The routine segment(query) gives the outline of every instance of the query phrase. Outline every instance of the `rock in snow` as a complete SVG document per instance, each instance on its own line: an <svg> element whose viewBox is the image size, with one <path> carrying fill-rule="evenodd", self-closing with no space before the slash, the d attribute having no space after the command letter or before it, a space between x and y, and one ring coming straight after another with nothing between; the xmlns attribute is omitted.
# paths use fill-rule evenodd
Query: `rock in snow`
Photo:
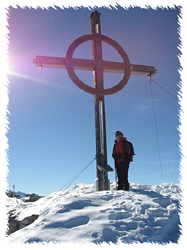
<svg viewBox="0 0 187 250"><path fill-rule="evenodd" d="M15 232L16 231L21 229L33 223L38 217L38 215L32 215L28 217L27 217L20 221L15 218L17 217L13 215L13 213L12 211L9 215L9 222L8 220L9 226L9 230L7 231L7 235L11 235L10 234Z"/></svg>
<svg viewBox="0 0 187 250"><path fill-rule="evenodd" d="M96 243L110 242L114 243L155 242L163 244L171 242L177 243L180 235L179 204L180 196L180 189L179 185L170 183L154 186L139 184L131 184L130 191L115 191L115 182L111 182L111 191L94 192L94 185L79 184L72 186L69 190L59 191L42 198L33 203L26 203L20 200L7 198L9 210L14 210L14 216L20 221L34 214L40 215L33 223L15 232L8 236L8 242L37 243L51 242Z"/></svg>

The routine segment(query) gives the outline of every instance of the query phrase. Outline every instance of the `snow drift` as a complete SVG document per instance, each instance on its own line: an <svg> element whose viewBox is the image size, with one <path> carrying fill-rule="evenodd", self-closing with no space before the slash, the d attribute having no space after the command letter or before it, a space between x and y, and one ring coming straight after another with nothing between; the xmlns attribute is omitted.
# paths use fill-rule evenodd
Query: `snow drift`
<svg viewBox="0 0 187 250"><path fill-rule="evenodd" d="M26 203L19 199L7 198L7 205L9 210L14 210L15 215L18 220L22 220L27 217L35 214L39 215L38 219L28 226L9 235L8 242L37 243L51 242L96 243L110 242L114 243L155 242L163 244L171 242L177 243L180 235L179 205L180 195L180 189L178 184L171 184L171 183L154 186L135 184L131 184L130 191L115 191L115 183L111 183L111 191L94 192L94 185L79 184L71 187L70 189L53 193L32 203Z"/></svg>

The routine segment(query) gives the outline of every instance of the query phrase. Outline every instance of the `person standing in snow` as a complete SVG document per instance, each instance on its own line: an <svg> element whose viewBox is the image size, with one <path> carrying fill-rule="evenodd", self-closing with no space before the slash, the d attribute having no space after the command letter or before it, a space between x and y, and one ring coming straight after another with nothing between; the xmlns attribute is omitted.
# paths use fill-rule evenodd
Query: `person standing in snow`
<svg viewBox="0 0 187 250"><path fill-rule="evenodd" d="M130 159L130 147L129 143L126 138L121 131L116 131L115 135L116 137L115 143L113 149L112 157L114 158L115 162L115 169L117 173L118 179L118 190L129 190L128 174Z"/></svg>

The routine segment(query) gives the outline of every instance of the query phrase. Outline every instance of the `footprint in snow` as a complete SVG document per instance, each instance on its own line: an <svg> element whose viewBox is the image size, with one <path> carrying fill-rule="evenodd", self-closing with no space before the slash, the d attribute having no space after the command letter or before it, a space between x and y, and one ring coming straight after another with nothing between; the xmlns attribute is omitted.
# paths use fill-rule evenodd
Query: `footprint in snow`
<svg viewBox="0 0 187 250"><path fill-rule="evenodd" d="M108 217L108 219L111 220L118 220L125 219L131 217L131 214L128 212L116 212L118 213L110 214Z"/></svg>
<svg viewBox="0 0 187 250"><path fill-rule="evenodd" d="M43 227L46 228L61 228L59 227L67 228L71 228L76 227L87 224L89 222L90 218L87 216L81 216L73 218L72 218L66 221L62 222L57 222L51 223Z"/></svg>
<svg viewBox="0 0 187 250"><path fill-rule="evenodd" d="M63 223L63 227L67 228L71 228L87 224L89 221L90 220L88 216L81 216L79 217L73 218L68 220Z"/></svg>
<svg viewBox="0 0 187 250"><path fill-rule="evenodd" d="M71 211L72 209L76 210L83 209L86 207L91 206L99 206L95 204L93 204L91 200L87 200L85 201L75 201L68 204L64 205L63 209L61 209L57 212L59 213L63 213Z"/></svg>

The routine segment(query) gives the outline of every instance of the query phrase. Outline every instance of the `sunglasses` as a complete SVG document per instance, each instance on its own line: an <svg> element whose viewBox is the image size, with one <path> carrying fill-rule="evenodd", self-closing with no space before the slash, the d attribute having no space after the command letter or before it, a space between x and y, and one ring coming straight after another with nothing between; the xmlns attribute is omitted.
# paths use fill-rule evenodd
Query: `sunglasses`
<svg viewBox="0 0 187 250"><path fill-rule="evenodd" d="M117 134L116 137L121 136L123 135L121 134Z"/></svg>

